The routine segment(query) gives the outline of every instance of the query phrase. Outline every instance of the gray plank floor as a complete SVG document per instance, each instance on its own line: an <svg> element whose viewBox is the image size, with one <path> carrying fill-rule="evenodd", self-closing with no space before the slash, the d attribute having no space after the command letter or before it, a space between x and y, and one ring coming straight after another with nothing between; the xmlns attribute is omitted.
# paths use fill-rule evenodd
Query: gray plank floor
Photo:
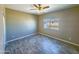
<svg viewBox="0 0 79 59"><path fill-rule="evenodd" d="M16 41L11 42L7 44L6 45L5 50L5 54L75 54L79 53L79 50L78 52L79 49L76 49L76 48L71 45L67 44L64 43L55 39L50 38L46 36L40 35L36 35L32 36L29 36L31 37L21 39Z"/></svg>

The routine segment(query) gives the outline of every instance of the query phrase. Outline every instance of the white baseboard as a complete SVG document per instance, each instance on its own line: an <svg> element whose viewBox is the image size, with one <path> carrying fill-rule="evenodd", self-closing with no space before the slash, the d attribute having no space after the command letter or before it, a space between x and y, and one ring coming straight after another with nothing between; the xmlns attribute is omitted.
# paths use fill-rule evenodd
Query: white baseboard
<svg viewBox="0 0 79 59"><path fill-rule="evenodd" d="M53 37L50 35L42 33L40 33L38 34L44 35L49 37L54 38L61 41L74 45L79 47L79 45L75 43L70 42L59 38Z"/></svg>
<svg viewBox="0 0 79 59"><path fill-rule="evenodd" d="M36 35L38 33L35 33L31 34L24 36L17 38L11 40L6 42L6 44L13 41L19 40L23 38L28 37L32 35Z"/></svg>
<svg viewBox="0 0 79 59"><path fill-rule="evenodd" d="M77 46L79 46L78 44L67 41L59 38L53 37L51 35L43 34L45 33L40 33L38 34L44 35L49 37L54 38L61 41L71 44ZM6 42L6 44L13 41L19 40L23 38L28 37L32 35L36 35L38 33L32 33L34 34L30 34L22 37L16 38Z"/></svg>

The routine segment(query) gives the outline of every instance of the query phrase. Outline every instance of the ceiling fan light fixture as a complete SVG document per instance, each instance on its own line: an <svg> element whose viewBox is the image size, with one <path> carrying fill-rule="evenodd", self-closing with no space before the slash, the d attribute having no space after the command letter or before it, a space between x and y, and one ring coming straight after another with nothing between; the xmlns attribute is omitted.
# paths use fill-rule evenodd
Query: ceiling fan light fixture
<svg viewBox="0 0 79 59"><path fill-rule="evenodd" d="M45 6L42 4L33 4L34 9L41 11L42 10L49 8L49 6Z"/></svg>

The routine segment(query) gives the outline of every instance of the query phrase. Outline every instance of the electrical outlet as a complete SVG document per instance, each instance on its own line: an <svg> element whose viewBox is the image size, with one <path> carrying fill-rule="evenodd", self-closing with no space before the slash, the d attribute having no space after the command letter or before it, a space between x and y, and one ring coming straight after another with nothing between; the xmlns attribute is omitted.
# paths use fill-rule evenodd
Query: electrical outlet
<svg viewBox="0 0 79 59"><path fill-rule="evenodd" d="M71 37L69 37L69 40L71 40Z"/></svg>

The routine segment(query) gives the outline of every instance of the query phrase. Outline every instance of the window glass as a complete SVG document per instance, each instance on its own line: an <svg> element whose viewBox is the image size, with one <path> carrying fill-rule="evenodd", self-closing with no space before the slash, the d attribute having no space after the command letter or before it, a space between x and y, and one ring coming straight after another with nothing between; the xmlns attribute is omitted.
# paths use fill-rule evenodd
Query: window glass
<svg viewBox="0 0 79 59"><path fill-rule="evenodd" d="M59 22L58 21L59 19L54 17L52 18L48 17L50 18L45 18L44 21L44 28L47 29L59 30Z"/></svg>

